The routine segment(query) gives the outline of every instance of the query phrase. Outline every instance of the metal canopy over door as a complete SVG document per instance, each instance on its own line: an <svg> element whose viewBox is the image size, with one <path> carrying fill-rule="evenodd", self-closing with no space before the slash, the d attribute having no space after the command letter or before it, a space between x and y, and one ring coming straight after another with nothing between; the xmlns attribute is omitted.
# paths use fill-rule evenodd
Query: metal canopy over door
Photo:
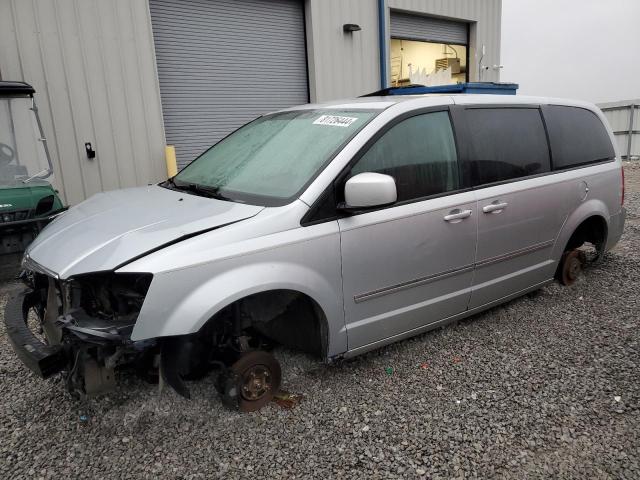
<svg viewBox="0 0 640 480"><path fill-rule="evenodd" d="M466 23L453 21L437 18L423 16L392 11L390 14L390 34L392 38L398 38L440 43L468 45L468 29Z"/></svg>
<svg viewBox="0 0 640 480"><path fill-rule="evenodd" d="M175 145L179 167L184 166L209 147L237 128L261 114L289 106L308 102L308 91L303 2L296 0L150 0L150 7L167 143Z"/></svg>

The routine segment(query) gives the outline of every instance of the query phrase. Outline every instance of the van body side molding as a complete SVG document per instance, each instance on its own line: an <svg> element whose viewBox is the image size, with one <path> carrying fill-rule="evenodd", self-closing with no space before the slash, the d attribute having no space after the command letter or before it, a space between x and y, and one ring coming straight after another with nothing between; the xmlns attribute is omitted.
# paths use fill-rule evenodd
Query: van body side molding
<svg viewBox="0 0 640 480"><path fill-rule="evenodd" d="M521 256L529 253L547 248L554 244L554 240L549 240L521 249L514 251L476 263L475 265L469 265L459 268L397 284L364 293L354 296L355 303L360 303L389 294L423 285L472 270L476 267L485 266Z"/></svg>
<svg viewBox="0 0 640 480"><path fill-rule="evenodd" d="M354 296L355 303L359 303L392 293L424 285L429 283L473 270L474 265L470 264L459 268L424 277L382 288Z"/></svg>
<svg viewBox="0 0 640 480"><path fill-rule="evenodd" d="M476 267L480 267L498 263L502 261L510 259L550 247L555 243L555 240L550 240L520 249L498 256L486 259L482 261L476 263Z"/></svg>

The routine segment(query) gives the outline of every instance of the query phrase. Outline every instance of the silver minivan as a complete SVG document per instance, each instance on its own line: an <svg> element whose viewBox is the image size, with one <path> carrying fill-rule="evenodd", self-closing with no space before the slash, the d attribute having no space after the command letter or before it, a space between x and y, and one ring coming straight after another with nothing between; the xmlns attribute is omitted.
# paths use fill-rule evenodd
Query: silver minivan
<svg viewBox="0 0 640 480"><path fill-rule="evenodd" d="M226 404L244 411L256 410L269 401L281 385L281 369L270 351L277 344L311 353L328 362L353 356L476 313L539 288L556 279L571 285L586 262L596 261L620 239L625 219L623 171L613 136L601 112L591 104L556 99L497 95L370 96L353 100L299 106L259 117L211 147L174 177L158 185L101 193L70 209L45 228L25 253L23 279L27 286L9 300L4 321L15 351L25 364L43 377L62 372L70 391L90 395L114 387L116 368L128 364L150 379L161 377L181 395L190 396L186 381L218 369L218 389Z"/></svg>

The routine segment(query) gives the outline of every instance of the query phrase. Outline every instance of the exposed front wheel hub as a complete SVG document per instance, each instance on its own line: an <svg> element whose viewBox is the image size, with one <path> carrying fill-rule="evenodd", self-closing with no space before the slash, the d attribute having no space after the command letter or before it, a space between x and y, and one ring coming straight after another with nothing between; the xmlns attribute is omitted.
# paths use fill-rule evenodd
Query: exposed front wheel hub
<svg viewBox="0 0 640 480"><path fill-rule="evenodd" d="M266 405L273 397L275 393L279 390L281 383L281 368L274 356L269 353L262 351L252 351L242 355L230 368L236 380L237 389L239 394L237 400L239 409L244 412L256 411Z"/></svg>

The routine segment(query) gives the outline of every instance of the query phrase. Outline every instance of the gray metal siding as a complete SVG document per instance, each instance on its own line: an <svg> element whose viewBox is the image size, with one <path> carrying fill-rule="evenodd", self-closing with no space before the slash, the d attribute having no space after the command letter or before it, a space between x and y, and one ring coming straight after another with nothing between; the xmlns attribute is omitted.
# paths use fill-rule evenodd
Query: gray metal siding
<svg viewBox="0 0 640 480"><path fill-rule="evenodd" d="M40 0L36 1L2 0L0 4L0 73L3 79L23 80L34 85L44 129L48 138L54 169L53 184L61 193L65 201L73 205L98 192L156 182L166 176L163 126L147 0ZM97 154L96 159L87 159L84 142L91 142Z"/></svg>
<svg viewBox="0 0 640 480"><path fill-rule="evenodd" d="M380 89L378 19L377 0L306 0L307 40L311 101L320 101L357 96ZM362 30L352 33L345 33L342 26L347 23L359 24Z"/></svg>
<svg viewBox="0 0 640 480"><path fill-rule="evenodd" d="M632 159L637 160L640 156L640 99L606 103L598 105L602 110L610 125L614 133L618 148L619 154L625 159Z"/></svg>
<svg viewBox="0 0 640 480"><path fill-rule="evenodd" d="M453 20L463 21L470 23L469 44L470 71L469 75L471 81L477 81L479 77L478 63L481 56L482 45L485 45L485 53L482 64L490 68L482 74L482 81L500 81L500 70L492 66L500 64L501 17L503 0L386 0L387 5L391 10L428 15Z"/></svg>
<svg viewBox="0 0 640 480"><path fill-rule="evenodd" d="M175 145L179 165L184 166L207 148L235 129L263 113L308 101L308 91L304 28L304 12L302 2L293 0L150 0L150 4L167 143Z"/></svg>
<svg viewBox="0 0 640 480"><path fill-rule="evenodd" d="M305 0L311 101L321 101L351 97L380 89L378 21L378 0ZM388 40L390 36L390 11L435 17L469 24L469 77L471 81L478 81L478 63L482 45L487 49L482 63L490 68L482 74L485 81L500 81L499 69L492 67L500 64L501 0L385 0L385 18ZM342 30L343 23L357 23L363 30L346 35ZM389 45L386 49L388 62ZM391 68L387 65L388 74Z"/></svg>
<svg viewBox="0 0 640 480"><path fill-rule="evenodd" d="M436 42L459 44L468 44L468 24L464 23L419 15L396 12L392 11L390 15L390 34L392 38L400 38Z"/></svg>

